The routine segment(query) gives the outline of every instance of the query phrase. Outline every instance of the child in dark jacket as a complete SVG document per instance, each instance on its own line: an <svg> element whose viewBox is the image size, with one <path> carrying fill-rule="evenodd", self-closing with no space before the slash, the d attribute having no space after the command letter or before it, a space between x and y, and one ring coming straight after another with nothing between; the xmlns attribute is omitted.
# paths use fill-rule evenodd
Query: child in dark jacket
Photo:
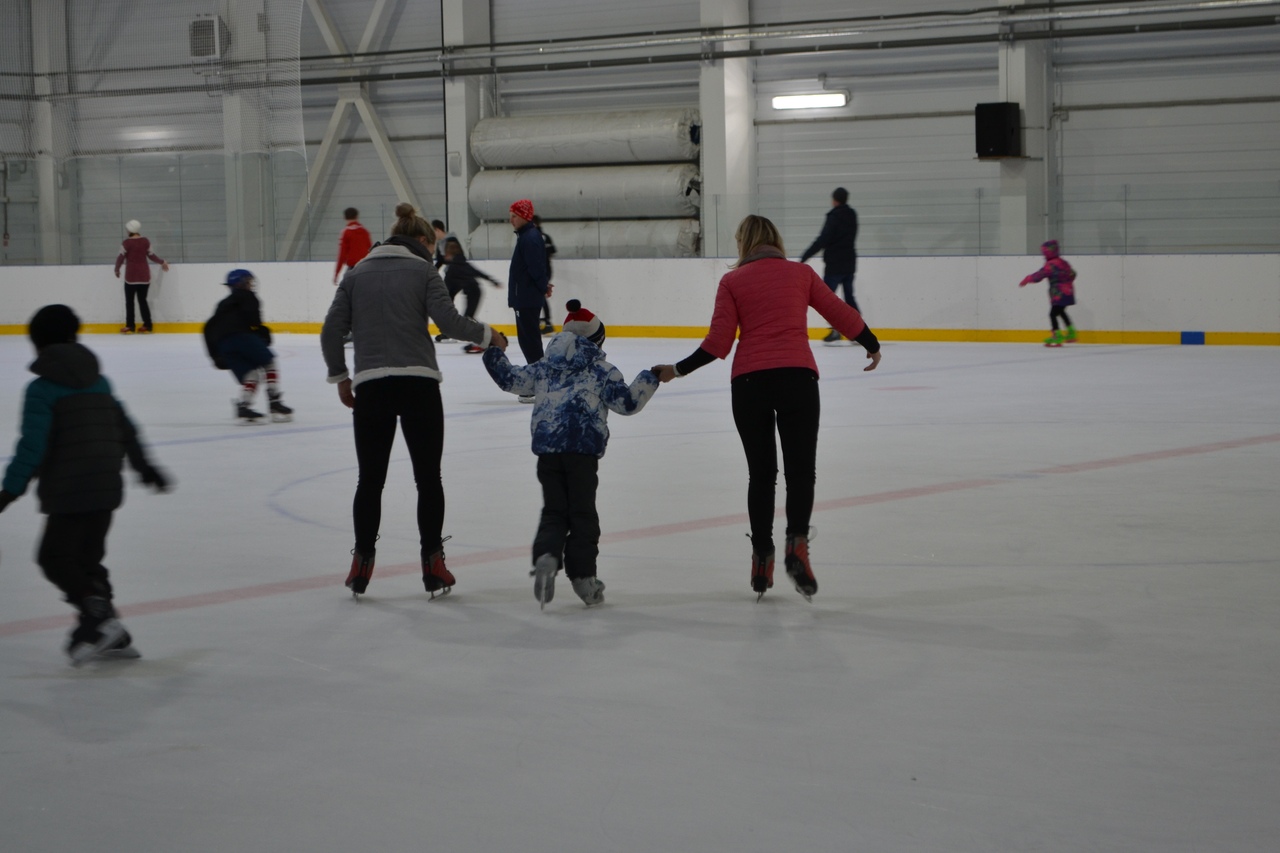
<svg viewBox="0 0 1280 853"><path fill-rule="evenodd" d="M214 315L206 322L203 332L209 354L218 369L230 370L241 387L241 398L231 400L237 416L242 423L257 423L264 415L251 408L258 386L265 381L271 419L277 422L291 421L293 409L283 404L278 384L278 371L270 346L271 338L270 329L262 324L259 301L253 290L256 279L249 270L235 269L228 273L225 283L231 290L230 295L217 304Z"/></svg>
<svg viewBox="0 0 1280 853"><path fill-rule="evenodd" d="M1033 282L1038 282L1047 278L1049 282L1051 337L1045 340L1045 346L1060 346L1064 343L1074 343L1077 339L1076 330L1066 312L1065 307L1075 304L1074 281L1077 275L1068 262L1059 255L1059 243L1055 240L1049 240L1042 244L1041 250L1046 262L1041 269L1025 277L1020 283L1020 287ZM1059 317L1066 327L1065 334L1059 327Z"/></svg>
<svg viewBox="0 0 1280 853"><path fill-rule="evenodd" d="M164 474L148 461L135 428L100 371L95 355L76 341L81 322L66 305L48 305L36 312L29 325L29 333L38 355L30 368L38 377L26 387L20 437L0 490L0 512L25 492L32 478L39 478L37 493L41 511L48 516L36 559L45 574L79 613L79 623L71 633L66 650L74 666L96 658L138 658L129 634L117 616L107 569L101 563L113 512L123 501L122 461L125 457L144 483L163 493L169 484Z"/></svg>
<svg viewBox="0 0 1280 853"><path fill-rule="evenodd" d="M451 300L460 292L465 296L464 316L473 320L482 298L481 288L478 280L482 278L488 281L495 287L501 287L500 282L470 264L462 250L460 242L455 237L449 237L444 242L442 259L443 271L443 279ZM464 352L472 354L484 353L484 348L477 344L469 343L462 348ZM447 340L446 335L440 334L434 339L438 344Z"/></svg>
<svg viewBox="0 0 1280 853"><path fill-rule="evenodd" d="M555 575L562 565L575 591L587 605L602 604L604 585L596 576L600 530L596 502L598 460L604 455L609 435L607 420L609 410L629 416L642 410L658 386L658 376L646 369L628 386L619 370L605 360L600 346L606 337L603 323L576 300L570 300L563 331L551 338L543 358L526 366L514 367L500 349L490 346L482 356L488 372L503 391L535 397L531 427L533 452L538 456L537 474L543 490L544 504L532 549L534 593L542 605L553 599Z"/></svg>

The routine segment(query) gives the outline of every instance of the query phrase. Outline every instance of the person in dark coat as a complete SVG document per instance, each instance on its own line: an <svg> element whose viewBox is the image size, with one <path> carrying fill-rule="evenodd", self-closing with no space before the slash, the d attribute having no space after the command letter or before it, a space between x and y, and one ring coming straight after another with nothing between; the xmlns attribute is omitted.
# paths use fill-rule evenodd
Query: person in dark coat
<svg viewBox="0 0 1280 853"><path fill-rule="evenodd" d="M482 297L479 279L483 278L495 287L501 287L501 283L469 263L456 237L450 237L445 242L443 253L444 263L443 279L451 300L460 292L465 296L465 306L463 316L474 319ZM463 346L463 351L470 354L479 354L484 352L484 348L474 343L469 343ZM443 333L436 337L436 342L440 343L447 339Z"/></svg>
<svg viewBox="0 0 1280 853"><path fill-rule="evenodd" d="M800 258L802 264L819 251L823 252L824 269L823 280L832 291L843 288L844 302L860 312L854 296L854 282L857 259L855 243L858 231L857 213L848 204L848 190L839 186L832 193L832 208L827 214L822 231ZM823 341L830 343L840 341L843 337L833 327Z"/></svg>
<svg viewBox="0 0 1280 853"><path fill-rule="evenodd" d="M255 423L264 416L251 408L258 386L265 381L271 420L284 423L292 419L293 410L284 404L278 381L278 371L273 353L270 349L271 335L269 328L262 323L259 299L253 291L256 279L249 270L235 269L228 273L225 283L231 290L230 294L217 305L214 315L206 322L203 332L208 353L218 369L230 370L242 389L240 398L232 400L237 418L246 423Z"/></svg>
<svg viewBox="0 0 1280 853"><path fill-rule="evenodd" d="M135 427L116 398L93 353L76 341L81 322L65 304L41 307L29 323L29 334L38 356L29 368L38 377L27 386L23 407L20 439L4 476L0 499L0 512L24 493L32 479L38 479L39 510L48 516L36 559L47 579L57 587L80 616L71 633L65 650L75 666L95 658L138 658L138 654L113 605L114 592L102 560L113 513L123 502L122 462L126 457L143 482L161 493L168 488L168 478L148 460Z"/></svg>
<svg viewBox="0 0 1280 853"><path fill-rule="evenodd" d="M527 363L532 364L541 359L544 353L539 322L543 303L550 295L552 290L547 269L545 242L533 221L534 209L531 200L521 199L511 204L509 218L517 237L508 277L508 304L515 312L518 342ZM522 395L522 402L533 402Z"/></svg>
<svg viewBox="0 0 1280 853"><path fill-rule="evenodd" d="M552 257L558 252L553 239L546 233L540 216L534 215L532 221L542 235L546 254L547 277L549 282L553 277ZM544 336L554 335L556 330L552 320L549 299L544 298L540 329Z"/></svg>

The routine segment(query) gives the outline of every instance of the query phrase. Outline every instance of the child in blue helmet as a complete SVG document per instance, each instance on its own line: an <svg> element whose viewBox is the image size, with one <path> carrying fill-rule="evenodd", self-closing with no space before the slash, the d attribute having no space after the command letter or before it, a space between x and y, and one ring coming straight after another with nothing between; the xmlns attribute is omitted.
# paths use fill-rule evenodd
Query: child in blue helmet
<svg viewBox="0 0 1280 853"><path fill-rule="evenodd" d="M240 397L232 401L237 416L243 423L257 423L264 415L250 408L258 387L265 381L271 419L278 422L291 421L293 410L283 404L278 384L278 372L273 354L269 347L271 340L270 330L262 323L259 299L253 291L256 279L250 271L236 268L228 273L225 283L230 289L230 295L218 303L215 313L206 323L203 331L208 352L217 368L231 371L242 388Z"/></svg>

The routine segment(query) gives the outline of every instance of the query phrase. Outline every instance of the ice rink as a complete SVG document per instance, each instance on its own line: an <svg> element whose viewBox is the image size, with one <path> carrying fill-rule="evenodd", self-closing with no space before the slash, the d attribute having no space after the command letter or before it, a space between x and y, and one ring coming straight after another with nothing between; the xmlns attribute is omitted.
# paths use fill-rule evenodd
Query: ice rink
<svg viewBox="0 0 1280 853"><path fill-rule="evenodd" d="M118 604L144 659L70 668L62 649L71 614L32 560L42 521L32 490L0 517L0 850L18 853L76 850L166 853L408 851L607 853L614 851L1275 851L1280 829L1280 357L1273 348L886 343L881 369L865 374L862 348L816 346L823 402L812 559L821 590L808 604L784 580L758 603L749 587L745 464L730 414L729 367L721 362L663 387L638 416L610 418L613 436L600 470L604 606L585 609L561 576L555 600L540 612L527 571L540 500L529 443L529 407L496 390L478 358L443 345L447 561L459 580L453 593L430 602L420 583L412 476L399 438L386 494L377 570L362 602L344 590L356 470L351 429L312 336L280 335L276 346L293 423L240 426L231 420L231 376L212 369L197 336L85 336L176 489L156 496L132 482L108 542ZM0 455L12 453L31 349L24 336L0 336ZM698 341L611 339L605 349L624 374L687 355Z"/></svg>

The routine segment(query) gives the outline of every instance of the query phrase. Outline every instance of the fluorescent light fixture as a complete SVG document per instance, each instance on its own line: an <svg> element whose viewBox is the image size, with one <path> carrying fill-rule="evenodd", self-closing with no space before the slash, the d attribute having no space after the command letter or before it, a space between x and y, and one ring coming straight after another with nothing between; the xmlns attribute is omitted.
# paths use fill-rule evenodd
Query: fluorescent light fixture
<svg viewBox="0 0 1280 853"><path fill-rule="evenodd" d="M820 93L776 96L772 98L772 108L778 110L828 108L839 108L847 105L849 98L848 93L843 91L826 91Z"/></svg>

